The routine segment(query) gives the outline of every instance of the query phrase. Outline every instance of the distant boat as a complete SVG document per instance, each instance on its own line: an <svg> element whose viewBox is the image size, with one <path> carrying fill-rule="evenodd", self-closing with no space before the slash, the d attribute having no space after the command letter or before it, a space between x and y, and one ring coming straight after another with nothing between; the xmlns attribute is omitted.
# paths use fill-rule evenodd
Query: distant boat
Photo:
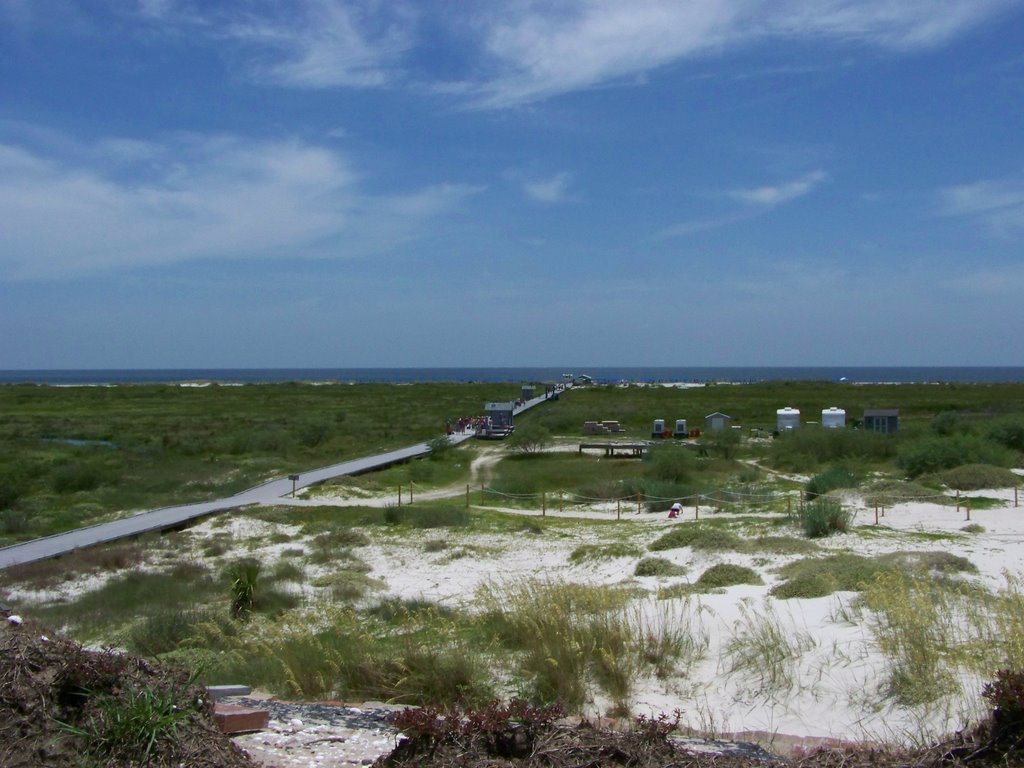
<svg viewBox="0 0 1024 768"><path fill-rule="evenodd" d="M567 380L571 380L575 378L575 374L571 373L562 373L562 378Z"/></svg>

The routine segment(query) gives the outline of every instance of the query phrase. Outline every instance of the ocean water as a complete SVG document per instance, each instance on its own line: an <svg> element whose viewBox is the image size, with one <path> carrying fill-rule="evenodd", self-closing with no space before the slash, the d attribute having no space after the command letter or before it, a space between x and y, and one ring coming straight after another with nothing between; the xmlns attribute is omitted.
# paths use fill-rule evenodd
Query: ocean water
<svg viewBox="0 0 1024 768"><path fill-rule="evenodd" d="M989 383L1024 382L1024 366L1009 367L604 367L582 368L524 367L378 368L161 369L49 370L0 370L0 384L30 383L52 385L85 385L206 382L231 383L305 382L398 383L442 382L557 382L569 375L586 375L598 383L637 382L684 382L695 383L718 382L746 383L764 381L845 381L853 383L954 383Z"/></svg>

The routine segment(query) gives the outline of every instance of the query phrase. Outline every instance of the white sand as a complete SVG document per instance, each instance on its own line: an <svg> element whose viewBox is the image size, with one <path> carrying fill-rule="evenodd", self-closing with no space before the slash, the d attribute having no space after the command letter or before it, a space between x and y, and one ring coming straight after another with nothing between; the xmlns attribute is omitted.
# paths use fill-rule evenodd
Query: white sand
<svg viewBox="0 0 1024 768"><path fill-rule="evenodd" d="M767 592L778 581L777 568L798 556L772 556L731 553L702 554L686 548L655 553L685 567L687 576L665 579L633 577L637 557L571 564L568 557L580 544L631 541L641 550L673 526L692 524L694 509L686 507L681 521L651 514L634 515L635 507L623 505L621 526L588 525L591 519L616 520L617 505L566 508L561 513L553 502L547 516L573 519L574 525L549 527L543 534L525 532L509 535L430 531L418 538L379 536L356 553L373 568L369 575L386 583L386 593L404 599L423 598L454 606L469 606L478 586L534 579L595 585L636 584L652 596L637 602L650 625L665 621L684 627L707 648L697 662L668 680L640 680L633 698L633 713L654 714L682 709L684 723L708 735L765 733L769 743L773 734L844 740L918 742L952 733L978 717L983 703L978 695L985 679L960 674L961 690L952 685L949 696L927 707L903 708L879 695L889 670L864 619L849 608L857 595L845 592L814 600L775 600ZM968 511L932 503L906 503L886 510L875 526L875 513L855 497L845 501L857 509L854 532L819 540L824 549L871 555L899 551L945 551L968 558L979 570L967 577L993 591L1006 585L1006 574L1024 574L1024 507L1015 508L1013 490L989 490L974 494L1004 501L1001 508L971 511L970 522L984 526L984 533L963 533ZM306 546L295 526L273 526L239 516L214 518L190 530L194 558L201 558L202 540L218 533L230 535L231 554L250 553L269 565L279 559L282 549ZM744 586L694 598L656 601L658 587L695 580L706 568L721 561L754 567L764 579L764 586ZM772 667L756 663L737 670L738 656L729 652L730 640L747 633L755 620L771 622L787 640L794 656ZM296 503L367 504L366 498L338 498ZM21 591L9 599L23 601L55 597ZM431 539L445 539L445 549L429 553L424 546ZM270 544L266 538L274 532L287 534L291 540ZM601 714L609 703L597 697L591 714ZM537 519L541 511L506 510ZM954 534L935 541L916 534ZM701 519L714 513L702 506ZM797 532L781 528L779 535Z"/></svg>

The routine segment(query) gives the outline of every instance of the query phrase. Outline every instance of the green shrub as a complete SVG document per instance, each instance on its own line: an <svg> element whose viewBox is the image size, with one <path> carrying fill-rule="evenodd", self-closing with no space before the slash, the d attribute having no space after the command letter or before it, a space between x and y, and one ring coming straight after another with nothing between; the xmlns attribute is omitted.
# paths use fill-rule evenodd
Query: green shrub
<svg viewBox="0 0 1024 768"><path fill-rule="evenodd" d="M957 467L945 471L937 475L937 479L950 488L964 491L991 488L1011 488L1020 485L1021 478L1008 469L985 464L971 464Z"/></svg>
<svg viewBox="0 0 1024 768"><path fill-rule="evenodd" d="M858 475L845 466L837 465L820 474L813 477L806 485L806 496L808 500L812 500L833 490L844 488L856 488L860 482Z"/></svg>
<svg viewBox="0 0 1024 768"><path fill-rule="evenodd" d="M0 533L17 535L25 533L31 528L30 517L27 511L18 509L7 508L0 510Z"/></svg>
<svg viewBox="0 0 1024 768"><path fill-rule="evenodd" d="M634 572L636 576L644 577L651 576L661 576L665 577L685 575L685 568L674 563L664 558L656 557L649 557L640 560L637 565Z"/></svg>
<svg viewBox="0 0 1024 768"><path fill-rule="evenodd" d="M505 441L510 449L516 452L524 454L540 454L552 444L552 436L548 429L538 422L530 421L516 428L510 436Z"/></svg>
<svg viewBox="0 0 1024 768"><path fill-rule="evenodd" d="M1024 416L1007 416L995 420L989 424L986 434L993 441L1005 447L1024 454Z"/></svg>
<svg viewBox="0 0 1024 768"><path fill-rule="evenodd" d="M743 584L752 585L762 585L764 580L751 568L727 563L720 563L709 568L697 579L697 587L703 590L714 589Z"/></svg>
<svg viewBox="0 0 1024 768"><path fill-rule="evenodd" d="M52 486L54 491L60 494L64 494L94 490L100 486L103 481L101 470L96 464L74 461L57 467L52 474Z"/></svg>
<svg viewBox="0 0 1024 768"><path fill-rule="evenodd" d="M384 509L384 521L390 525L406 525L420 529L468 527L471 523L471 515L464 507L444 507L426 506L420 507L412 505L408 506L389 506Z"/></svg>
<svg viewBox="0 0 1024 768"><path fill-rule="evenodd" d="M778 571L785 581L771 588L770 594L781 599L823 597L837 591L859 591L872 582L878 574L893 572L897 566L881 563L874 559L852 554L840 554L821 558L806 559L787 564Z"/></svg>
<svg viewBox="0 0 1024 768"><path fill-rule="evenodd" d="M569 561L574 564L596 560L604 560L628 557L638 557L641 553L640 549L632 544L618 542L610 544L586 544L578 546L569 556Z"/></svg>
<svg viewBox="0 0 1024 768"><path fill-rule="evenodd" d="M864 500L866 505L888 507L898 503L912 501L930 501L934 503L949 503L948 499L936 488L931 488L919 482L912 482L897 480L885 480L874 483L865 493Z"/></svg>
<svg viewBox="0 0 1024 768"><path fill-rule="evenodd" d="M672 529L647 547L652 551L662 551L675 548L690 547L697 550L712 551L742 551L746 546L742 539L732 532L717 526L707 526L699 524L684 524Z"/></svg>
<svg viewBox="0 0 1024 768"><path fill-rule="evenodd" d="M967 525L963 526L960 530L967 533L977 534L986 532L986 528L982 525L977 523L970 523Z"/></svg>
<svg viewBox="0 0 1024 768"><path fill-rule="evenodd" d="M678 484L682 483L691 478L695 470L695 461L692 450L687 447L673 443L655 446L643 457L645 475L655 480Z"/></svg>
<svg viewBox="0 0 1024 768"><path fill-rule="evenodd" d="M854 511L845 508L837 499L829 498L818 498L797 508L794 513L797 521L809 538L821 538L836 532L846 532L854 516Z"/></svg>
<svg viewBox="0 0 1024 768"><path fill-rule="evenodd" d="M988 464L1004 467L1013 466L1016 457L1013 451L999 444L981 436L970 434L955 434L950 436L930 436L909 441L901 446L897 458L897 464L912 477L938 472L965 464Z"/></svg>
<svg viewBox="0 0 1024 768"><path fill-rule="evenodd" d="M812 471L823 463L841 462L850 460L879 462L889 460L895 453L895 442L885 435L863 430L841 429L820 429L808 428L785 432L773 441L769 455L770 463L777 468L803 472Z"/></svg>

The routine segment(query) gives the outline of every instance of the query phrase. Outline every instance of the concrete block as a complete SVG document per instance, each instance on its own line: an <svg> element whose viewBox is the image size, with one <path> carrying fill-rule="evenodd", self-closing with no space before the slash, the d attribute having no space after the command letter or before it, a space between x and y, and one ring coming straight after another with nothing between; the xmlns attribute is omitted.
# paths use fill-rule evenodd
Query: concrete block
<svg viewBox="0 0 1024 768"><path fill-rule="evenodd" d="M226 734L233 734L261 730L267 727L270 717L269 711L265 710L221 703L215 703L214 713L215 719L221 731Z"/></svg>

